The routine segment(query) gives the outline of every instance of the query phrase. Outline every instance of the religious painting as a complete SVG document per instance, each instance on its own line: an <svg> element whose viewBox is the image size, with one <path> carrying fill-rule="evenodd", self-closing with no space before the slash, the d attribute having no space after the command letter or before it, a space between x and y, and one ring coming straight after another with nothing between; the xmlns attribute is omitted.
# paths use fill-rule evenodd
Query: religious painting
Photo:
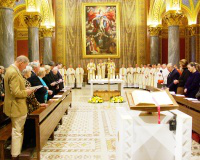
<svg viewBox="0 0 200 160"><path fill-rule="evenodd" d="M119 21L120 17L119 12L119 3L83 3L82 6L82 28L83 54L83 58L120 58L119 51L120 43L119 38L120 40L120 26Z"/></svg>

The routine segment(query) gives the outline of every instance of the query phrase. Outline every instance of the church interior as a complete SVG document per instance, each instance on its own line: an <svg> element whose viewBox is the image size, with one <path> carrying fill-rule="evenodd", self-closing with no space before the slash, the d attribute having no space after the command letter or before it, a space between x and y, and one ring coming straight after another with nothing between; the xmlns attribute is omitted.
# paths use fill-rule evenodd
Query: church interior
<svg viewBox="0 0 200 160"><path fill-rule="evenodd" d="M126 160L200 160L200 0L0 0L0 160Z"/></svg>

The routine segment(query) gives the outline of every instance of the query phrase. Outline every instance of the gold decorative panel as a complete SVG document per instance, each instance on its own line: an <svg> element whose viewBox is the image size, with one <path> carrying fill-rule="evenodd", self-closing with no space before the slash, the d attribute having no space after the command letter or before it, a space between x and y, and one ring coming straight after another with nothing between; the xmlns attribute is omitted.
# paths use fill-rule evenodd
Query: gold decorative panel
<svg viewBox="0 0 200 160"><path fill-rule="evenodd" d="M82 52L82 18L81 20L82 14L81 9L82 3L93 3L91 2L108 3L116 2L120 3L120 59L113 59L115 62L118 69L123 64L128 65L129 63L133 64L140 63L146 63L146 42L147 22L146 17L147 13L146 4L146 0L78 0L74 1L68 0L56 0L56 53L56 62L64 63L68 67L71 63L73 67L77 67L79 63L85 68L90 59L82 59ZM97 63L101 59L94 59L94 62ZM107 59L102 59L103 61L107 61Z"/></svg>

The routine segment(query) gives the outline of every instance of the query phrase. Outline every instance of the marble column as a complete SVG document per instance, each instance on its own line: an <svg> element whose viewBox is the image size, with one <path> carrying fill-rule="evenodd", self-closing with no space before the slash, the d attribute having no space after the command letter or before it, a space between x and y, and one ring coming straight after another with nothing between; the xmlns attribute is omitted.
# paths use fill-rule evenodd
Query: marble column
<svg viewBox="0 0 200 160"><path fill-rule="evenodd" d="M51 28L47 29L43 29L42 31L44 40L44 47L43 60L43 64L49 64L50 61L52 61L52 37L53 29Z"/></svg>
<svg viewBox="0 0 200 160"><path fill-rule="evenodd" d="M169 26L168 29L168 63L172 63L173 65L176 64L178 66L180 59L180 41L179 30L179 26Z"/></svg>
<svg viewBox="0 0 200 160"><path fill-rule="evenodd" d="M150 63L153 64L158 64L159 62L159 35L161 28L162 27L149 27L150 37Z"/></svg>
<svg viewBox="0 0 200 160"><path fill-rule="evenodd" d="M190 38L190 56L189 61L194 62L196 62L196 42L195 29L195 25L192 25L188 27Z"/></svg>
<svg viewBox="0 0 200 160"><path fill-rule="evenodd" d="M39 27L41 20L41 16L39 14L35 14L32 13L25 15L25 21L28 26L28 55L30 61L39 60Z"/></svg>
<svg viewBox="0 0 200 160"><path fill-rule="evenodd" d="M13 12L13 8L15 1L16 0L8 0L4 1L1 1L0 4L0 65L7 67L13 63L14 61L14 35Z"/></svg>
<svg viewBox="0 0 200 160"><path fill-rule="evenodd" d="M168 24L168 63L172 63L174 66L176 63L177 67L179 65L180 55L180 41L179 28L179 24L183 16L183 14L177 11L168 11L165 16L165 19Z"/></svg>

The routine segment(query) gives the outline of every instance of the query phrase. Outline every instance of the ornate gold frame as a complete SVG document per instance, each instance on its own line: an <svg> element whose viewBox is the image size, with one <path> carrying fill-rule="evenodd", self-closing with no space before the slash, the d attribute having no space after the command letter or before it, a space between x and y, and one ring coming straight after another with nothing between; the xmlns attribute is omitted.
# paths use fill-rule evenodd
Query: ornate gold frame
<svg viewBox="0 0 200 160"><path fill-rule="evenodd" d="M119 3L114 3L115 2L111 3L82 3L82 46L83 58L120 58L120 10L119 5L120 7ZM116 45L117 43L116 47L117 46L116 48L117 54L113 55L108 54L106 55L87 55L86 52L86 24L85 26L86 22L86 7L88 6L115 6L116 8L116 30L117 40Z"/></svg>

